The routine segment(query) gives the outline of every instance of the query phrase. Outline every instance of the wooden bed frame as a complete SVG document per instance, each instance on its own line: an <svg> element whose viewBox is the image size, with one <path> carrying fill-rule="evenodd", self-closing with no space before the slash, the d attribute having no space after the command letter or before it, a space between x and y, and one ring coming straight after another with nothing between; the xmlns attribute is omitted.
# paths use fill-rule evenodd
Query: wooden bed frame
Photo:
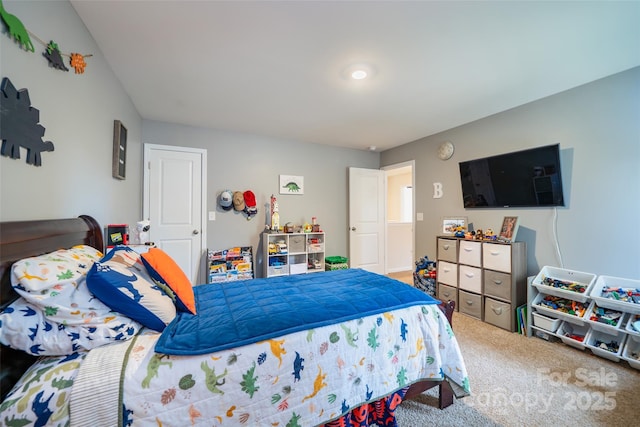
<svg viewBox="0 0 640 427"><path fill-rule="evenodd" d="M20 259L40 255L60 249L69 248L75 245L84 244L104 251L102 229L95 219L85 214L77 218L27 221L0 222L0 309L3 309L18 297L11 285L10 277L12 264ZM0 374L1 402L14 385L37 357L1 345L0 354ZM423 381L412 385L406 394L405 399L410 399L433 387L439 386L439 408L445 408L453 403L453 392L448 382ZM451 324L452 316L454 308L454 302L449 302L439 305Z"/></svg>

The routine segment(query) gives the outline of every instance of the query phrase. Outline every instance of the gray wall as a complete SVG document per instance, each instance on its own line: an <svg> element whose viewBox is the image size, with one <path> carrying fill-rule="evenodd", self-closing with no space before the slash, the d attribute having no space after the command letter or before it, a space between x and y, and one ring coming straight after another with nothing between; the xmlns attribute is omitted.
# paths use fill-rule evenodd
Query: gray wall
<svg viewBox="0 0 640 427"><path fill-rule="evenodd" d="M436 255L435 236L439 234L441 218L445 216L466 216L475 227L499 229L504 216L518 216L521 224L516 239L527 242L529 274L534 275L544 265L559 266L562 258L564 268L597 274L640 279L640 246L637 242L637 228L640 217L640 67L437 134L381 153L381 167L415 159L416 212L424 212L424 221L416 223L416 256L428 255L432 260ZM556 210L549 208L464 210L462 201L458 162L492 155L560 142L562 169L566 206ZM449 161L442 161L437 158L437 146L447 139L455 144L455 154ZM443 183L444 197L433 198L433 182ZM553 232L557 214L557 242Z"/></svg>
<svg viewBox="0 0 640 427"><path fill-rule="evenodd" d="M378 168L379 153L274 139L262 136L172 124L144 120L142 142L147 143L207 149L208 188L207 211L216 211L216 220L207 222L207 246L212 249L223 249L228 247L250 245L257 251L257 274L262 275L261 259L261 234L268 222L270 196L274 194L278 200L281 225L289 222L299 225L309 222L314 215L326 235L326 254L348 256L347 228L348 212L348 167ZM260 213L248 222L242 213L222 210L217 204L218 195L225 189L236 191L252 190ZM304 176L304 195L279 195L279 174Z"/></svg>
<svg viewBox="0 0 640 427"><path fill-rule="evenodd" d="M32 106L40 111L40 123L45 129L43 140L54 142L55 151L42 153L42 166L36 167L25 163L26 151L21 149L21 159L16 160L0 155L0 221L72 217L82 214L92 215L103 225L110 223L135 223L141 215L141 118L73 8L68 2L3 1L6 10L19 18L26 28L45 41L54 40L64 53L77 52L94 55L85 59L87 66L84 74L76 74L68 64L68 57L64 57L69 73L48 67L48 62L41 54L46 48L32 37L35 52L24 51L3 31L0 35L0 77L8 77L17 89L27 88ZM128 129L127 179L123 181L112 178L113 119L121 120Z"/></svg>

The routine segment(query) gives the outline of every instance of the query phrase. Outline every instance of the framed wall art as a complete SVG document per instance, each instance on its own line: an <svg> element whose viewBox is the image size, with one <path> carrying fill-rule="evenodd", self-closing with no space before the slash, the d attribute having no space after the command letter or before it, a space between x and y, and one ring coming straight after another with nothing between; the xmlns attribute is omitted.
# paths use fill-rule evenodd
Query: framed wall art
<svg viewBox="0 0 640 427"><path fill-rule="evenodd" d="M122 180L126 179L126 162L127 140L127 130L120 120L114 120L113 152L112 165L112 174L114 178Z"/></svg>
<svg viewBox="0 0 640 427"><path fill-rule="evenodd" d="M304 194L304 176L280 175L279 178L279 194L291 194L300 195Z"/></svg>
<svg viewBox="0 0 640 427"><path fill-rule="evenodd" d="M516 236L518 229L518 217L508 216L509 217L504 217L501 229L500 228L499 239L506 242L511 242L515 241Z"/></svg>
<svg viewBox="0 0 640 427"><path fill-rule="evenodd" d="M462 227L466 230L468 223L467 217L456 216L458 217L443 217L442 222L442 229L441 231L443 235L453 235L456 231L458 227Z"/></svg>

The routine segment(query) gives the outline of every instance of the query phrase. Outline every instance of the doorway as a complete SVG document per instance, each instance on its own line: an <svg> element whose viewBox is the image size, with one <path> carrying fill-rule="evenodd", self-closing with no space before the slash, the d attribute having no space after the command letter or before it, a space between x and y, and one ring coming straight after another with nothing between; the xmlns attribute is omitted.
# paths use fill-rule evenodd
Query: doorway
<svg viewBox="0 0 640 427"><path fill-rule="evenodd" d="M415 241L414 236L415 222L414 160L389 166L382 168L385 173L386 185L386 257L386 272L391 275L409 272L414 269L415 253Z"/></svg>

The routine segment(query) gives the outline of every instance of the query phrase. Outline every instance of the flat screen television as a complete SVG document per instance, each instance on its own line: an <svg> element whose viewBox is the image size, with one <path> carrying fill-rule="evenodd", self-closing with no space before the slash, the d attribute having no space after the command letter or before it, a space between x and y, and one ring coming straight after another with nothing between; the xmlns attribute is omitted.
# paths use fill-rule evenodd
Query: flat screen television
<svg viewBox="0 0 640 427"><path fill-rule="evenodd" d="M464 207L471 208L547 207L564 206L564 199L561 174L560 153L559 143L520 151L503 154L459 163Z"/></svg>

